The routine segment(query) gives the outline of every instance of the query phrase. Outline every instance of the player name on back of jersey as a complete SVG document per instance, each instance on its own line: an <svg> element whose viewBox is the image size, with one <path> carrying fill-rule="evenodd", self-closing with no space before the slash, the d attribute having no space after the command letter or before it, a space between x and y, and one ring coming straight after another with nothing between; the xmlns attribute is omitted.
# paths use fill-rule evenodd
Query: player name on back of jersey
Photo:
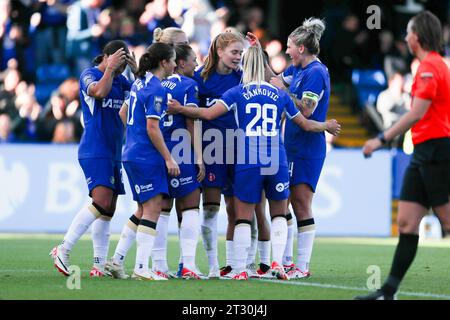
<svg viewBox="0 0 450 320"><path fill-rule="evenodd" d="M260 88L255 88L243 93L244 98L247 100L248 100L256 96L261 95L266 96L270 98L274 101L277 101L279 97L276 93L268 89L259 87Z"/></svg>
<svg viewBox="0 0 450 320"><path fill-rule="evenodd" d="M176 86L177 84L175 82L171 82L171 81L166 80L161 83L162 86L167 88L171 90L173 90Z"/></svg>

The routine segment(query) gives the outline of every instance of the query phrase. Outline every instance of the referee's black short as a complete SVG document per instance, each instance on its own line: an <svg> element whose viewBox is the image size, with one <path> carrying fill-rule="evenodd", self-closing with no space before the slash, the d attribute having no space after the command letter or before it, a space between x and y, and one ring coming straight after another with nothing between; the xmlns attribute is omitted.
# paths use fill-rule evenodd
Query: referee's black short
<svg viewBox="0 0 450 320"><path fill-rule="evenodd" d="M426 141L415 146L413 155L410 163L405 173L403 180L402 188L399 200L416 202L427 208L434 207L446 204L449 200L450 188L450 138L440 138Z"/></svg>

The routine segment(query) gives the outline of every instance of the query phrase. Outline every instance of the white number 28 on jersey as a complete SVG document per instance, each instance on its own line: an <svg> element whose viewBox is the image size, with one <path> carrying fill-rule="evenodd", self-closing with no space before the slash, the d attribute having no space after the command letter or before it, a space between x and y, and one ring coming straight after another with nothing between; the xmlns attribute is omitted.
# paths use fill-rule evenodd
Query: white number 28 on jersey
<svg viewBox="0 0 450 320"><path fill-rule="evenodd" d="M246 114L253 114L255 110L256 112L253 118L248 124L246 128L246 136L276 136L277 134L276 126L277 116L277 106L273 104L266 104L250 103L246 105ZM262 121L261 125L257 125L257 124L262 117Z"/></svg>

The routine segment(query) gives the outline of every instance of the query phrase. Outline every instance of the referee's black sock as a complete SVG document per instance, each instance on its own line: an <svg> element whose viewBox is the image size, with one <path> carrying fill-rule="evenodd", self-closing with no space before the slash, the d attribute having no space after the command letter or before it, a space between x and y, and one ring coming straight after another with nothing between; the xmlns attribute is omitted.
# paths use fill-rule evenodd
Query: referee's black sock
<svg viewBox="0 0 450 320"><path fill-rule="evenodd" d="M395 294L403 278L413 261L417 252L419 236L415 234L409 234L401 233L399 237L399 241L396 249L390 273L387 279L383 285L381 289L384 293L391 295Z"/></svg>

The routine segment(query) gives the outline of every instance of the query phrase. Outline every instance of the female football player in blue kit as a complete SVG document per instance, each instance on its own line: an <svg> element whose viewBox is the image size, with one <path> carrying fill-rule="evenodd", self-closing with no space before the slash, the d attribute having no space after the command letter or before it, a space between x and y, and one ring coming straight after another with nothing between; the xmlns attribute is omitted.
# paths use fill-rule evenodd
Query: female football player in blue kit
<svg viewBox="0 0 450 320"><path fill-rule="evenodd" d="M183 266L180 277L186 279L199 279L203 277L195 265L195 255L200 228L199 209L201 187L200 183L205 175L205 169L202 160L202 153L201 144L194 145L194 139L199 138L200 133L194 134L194 121L181 115L166 115L163 120L163 126L162 130L165 142L173 156L177 156L181 174L169 179L169 198L163 199L163 212L170 213L174 197L178 202L177 207L181 210L180 240ZM197 65L196 54L188 44L180 44L175 46L177 66L173 75L161 82L169 96L184 105L198 107L198 89L197 84L192 78ZM164 271L157 267L158 271L167 272L168 268L165 260ZM193 146L195 150L195 158L194 153Z"/></svg>
<svg viewBox="0 0 450 320"><path fill-rule="evenodd" d="M234 154L233 146L227 146L225 141L226 129L236 129L236 121L230 113L212 121L202 121L202 128L204 140L209 129L219 130L223 143L223 149L218 151L222 153L218 163L214 163L205 159L206 176L202 182L203 188L203 217L201 228L203 243L208 258L209 272L209 278L216 278L220 276L217 248L217 217L220 207L221 195L223 191L228 218L227 243L227 265L230 264L230 230L234 220L234 213L231 183L233 164L227 164L224 156L228 153ZM240 66L245 39L239 33L227 32L218 35L212 42L204 65L195 72L194 78L197 82L199 91L200 107L205 108L211 107L215 102L227 90L239 84L242 77ZM202 146L206 152L209 143L204 141Z"/></svg>
<svg viewBox="0 0 450 320"><path fill-rule="evenodd" d="M238 151L238 160L235 167L234 180L234 199L236 218L233 238L234 246L234 262L233 279L240 280L248 279L246 268L247 252L250 246L250 226L255 206L261 199L263 189L269 202L270 212L272 219L271 236L273 259L271 267L273 275L280 279L289 279L280 263L286 245L287 227L285 212L289 195L289 175L286 154L279 134L281 115L284 111L294 124L308 131L319 132L328 131L333 134L339 133L340 125L334 120L323 122L308 120L298 111L288 94L264 81L264 61L260 46L249 47L245 55L244 64L243 83L230 89L209 108L182 107L176 100L170 99L168 103L168 113L180 113L188 117L212 120L233 110L239 122L238 126L245 138L245 143L241 144ZM264 162L260 155L270 148L270 165ZM239 161L239 155L244 155L246 161ZM257 161L248 161L255 158Z"/></svg>
<svg viewBox="0 0 450 320"><path fill-rule="evenodd" d="M297 237L298 242L297 265L288 272L290 277L298 279L310 276L309 267L315 234L315 224L311 208L311 204L326 156L326 144L324 132L307 132L287 121L285 131L285 143L289 166L291 195L290 199L297 221L298 232ZM325 27L322 20L311 18L304 21L303 25L295 29L288 37L286 53L292 58L292 65L279 76L271 79L271 84L284 89L289 86L289 93L304 116L309 119L324 121L327 115L330 92L330 79L327 67L318 58L320 47L319 42Z"/></svg>
<svg viewBox="0 0 450 320"><path fill-rule="evenodd" d="M172 201L163 201L163 207L157 223L157 235L154 242L152 254L152 270L159 275L168 278L175 277L169 270L167 262L167 236L170 212L172 208ZM135 240L137 227L139 224L139 212L136 212L123 227L120 238L113 256L106 264L106 268L115 278L124 279L128 278L123 265L126 256L128 252ZM155 43L164 43L173 45L184 44L188 44L188 39L185 33L179 28L172 27L163 29L159 28L154 30L153 37ZM181 63L189 68L185 71L192 77L193 71L196 65L196 60ZM180 226L183 207L182 199L177 199L176 204L179 224ZM120 112L122 120L125 125L128 111L128 106L124 105ZM164 136L169 138L164 141L170 141L170 127L162 126L161 129L165 132ZM203 177L204 167L200 166L199 178ZM180 262L182 262L181 245L180 247ZM164 125L170 122L164 121ZM193 207L198 207L198 203L197 205L190 206ZM181 276L182 267L179 271ZM193 58L190 54L189 58ZM189 216L193 215L188 213Z"/></svg>
<svg viewBox="0 0 450 320"><path fill-rule="evenodd" d="M124 128L119 116L119 110L123 102L129 94L131 83L121 74L128 63L133 72L137 72L137 66L125 43L119 40L115 40L108 43L103 49L103 53L94 59L95 66L84 70L80 78L80 98L83 112L84 130L79 146L78 155L79 161L85 176L92 202L89 206L82 208L74 218L61 244L52 249L51 254L56 268L65 275L69 276L69 254L73 246L92 224L92 232L94 248L94 265L90 273L91 276L102 276L106 274L104 268L109 242L109 229L110 221L115 211L118 194L125 194L122 179L122 168L121 163L123 132Z"/></svg>
<svg viewBox="0 0 450 320"><path fill-rule="evenodd" d="M223 149L218 152L222 153L218 163L212 163L206 159L205 163L206 173L205 178L202 182L203 188L203 218L201 228L203 244L207 254L209 267L209 277L214 278L225 275L231 271L234 227L234 213L232 181L234 165L226 162L226 154L234 154L233 145L228 145L225 139L227 129L237 129L236 120L232 114L226 114L214 120L202 122L204 156L208 157L207 153L209 142L205 141L212 129L220 132L223 143ZM200 107L207 108L211 107L215 102L227 90L239 84L242 77L240 66L245 40L242 35L234 32L225 32L220 34L212 41L205 64L195 72L194 78L197 82L199 91ZM228 224L226 238L226 266L219 271L219 266L217 252L217 217L220 207L221 193L224 194L228 219ZM257 212L261 217L264 213L263 206L257 205Z"/></svg>
<svg viewBox="0 0 450 320"><path fill-rule="evenodd" d="M139 61L138 79L133 83L129 99L125 102L128 107L126 137L125 147L123 153L123 164L127 174L133 194L133 198L138 204L137 216L139 223L136 233L137 250L135 267L132 277L144 280L168 280L165 278L157 275L148 268L149 261L156 233L156 226L162 207L162 196L168 194L167 173L171 176L178 176L180 172L179 167L172 157L165 143L160 127L165 114L167 99L166 90L161 86L161 81L171 75L176 67L175 58L175 52L172 46L164 43L153 43L146 51Z"/></svg>

